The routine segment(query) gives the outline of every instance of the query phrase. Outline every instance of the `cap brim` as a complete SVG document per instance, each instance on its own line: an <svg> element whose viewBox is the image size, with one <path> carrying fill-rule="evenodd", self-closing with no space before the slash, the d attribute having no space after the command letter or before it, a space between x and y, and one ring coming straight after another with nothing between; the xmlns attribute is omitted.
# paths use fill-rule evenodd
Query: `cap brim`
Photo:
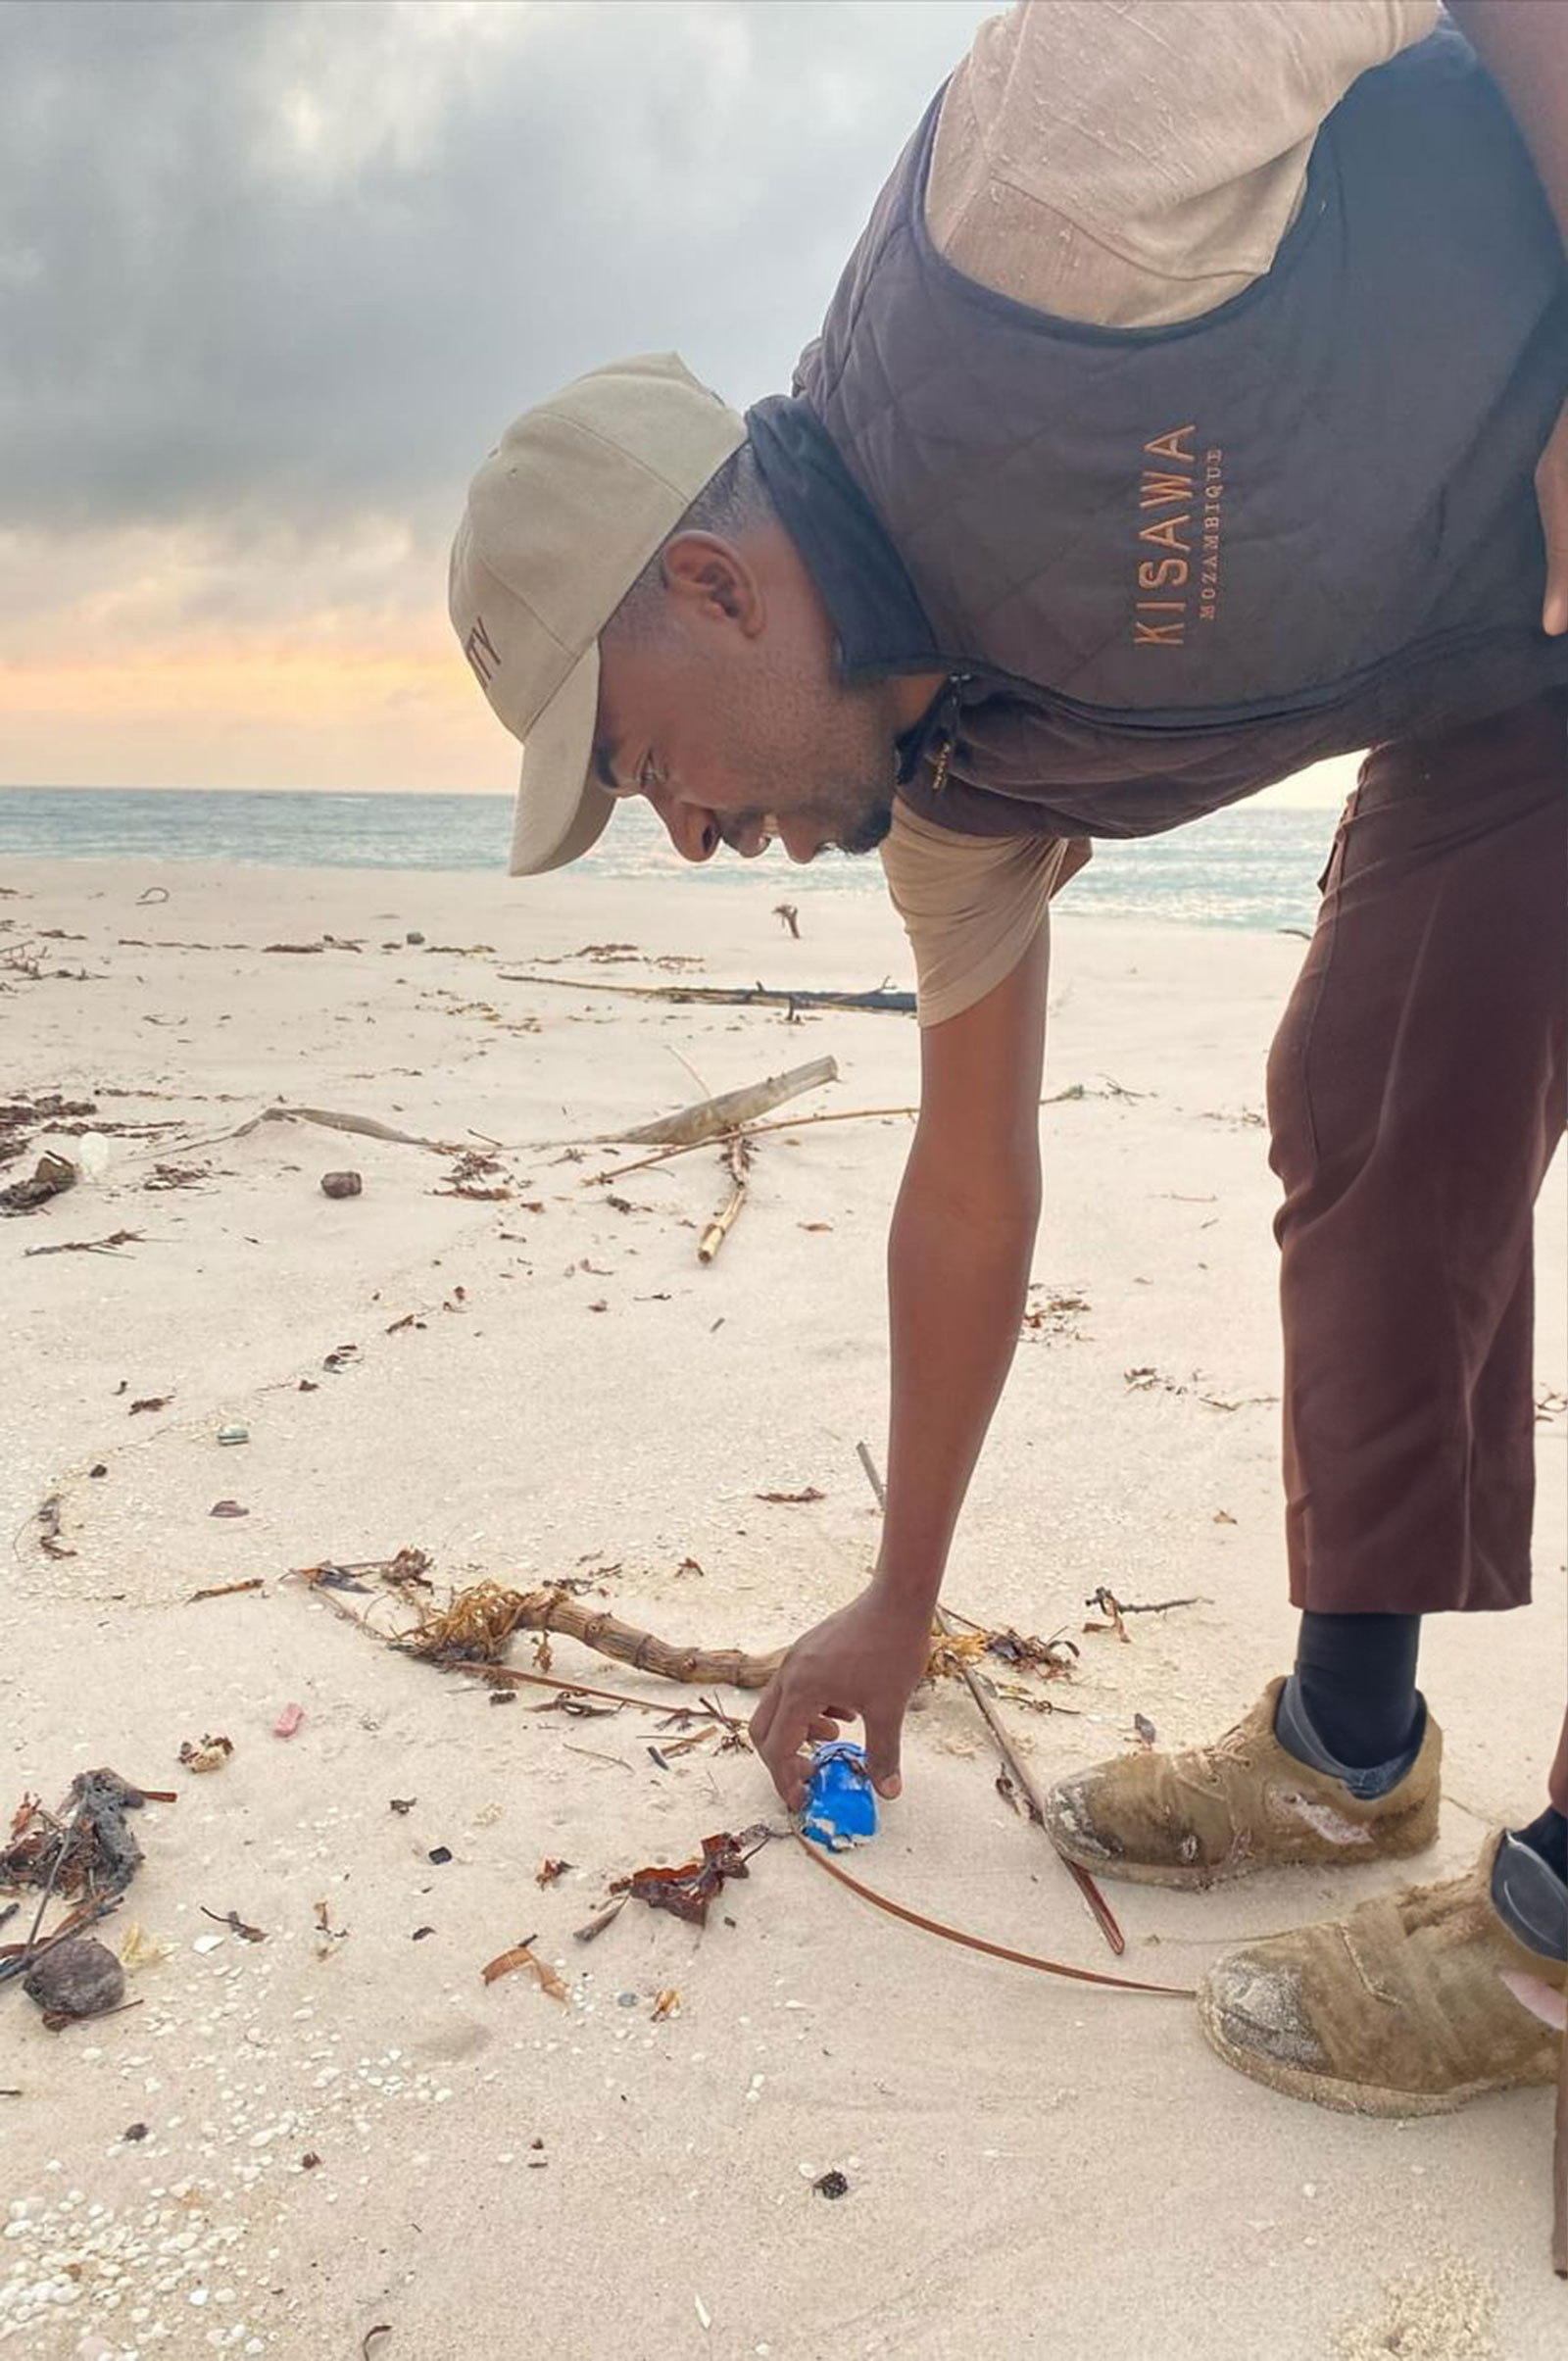
<svg viewBox="0 0 1568 2361"><path fill-rule="evenodd" d="M525 740L509 873L533 876L567 864L585 854L604 832L616 803L592 774L600 670L597 645L590 646L532 725Z"/></svg>

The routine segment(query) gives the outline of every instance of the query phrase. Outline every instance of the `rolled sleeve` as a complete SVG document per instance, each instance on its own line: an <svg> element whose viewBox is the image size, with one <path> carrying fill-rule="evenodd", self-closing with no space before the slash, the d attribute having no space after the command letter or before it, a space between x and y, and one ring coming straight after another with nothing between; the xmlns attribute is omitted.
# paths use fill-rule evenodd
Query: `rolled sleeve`
<svg viewBox="0 0 1568 2361"><path fill-rule="evenodd" d="M1054 895L1090 857L1089 840L1041 835L986 839L936 827L896 801L893 827L880 850L890 894L908 936L915 959L918 1021L922 1029L944 1022L975 1005L1010 974L1032 945Z"/></svg>

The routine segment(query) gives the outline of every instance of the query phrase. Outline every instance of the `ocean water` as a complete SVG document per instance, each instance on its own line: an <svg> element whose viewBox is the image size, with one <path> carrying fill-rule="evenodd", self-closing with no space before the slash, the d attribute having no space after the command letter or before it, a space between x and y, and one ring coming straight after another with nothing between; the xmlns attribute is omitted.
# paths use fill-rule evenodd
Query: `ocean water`
<svg viewBox="0 0 1568 2361"><path fill-rule="evenodd" d="M0 877L12 858L118 858L383 868L480 870L505 866L512 802L508 796L0 788ZM1071 907L1093 914L1264 931L1311 925L1334 824L1332 812L1272 810L1243 805L1158 838L1098 845L1093 862L1070 886ZM880 862L826 855L806 868L790 865L779 848L755 863L722 857L698 869L678 859L647 808L629 806L583 863L586 872L616 881L651 874L680 875L698 891L710 879L803 902L814 892L881 892Z"/></svg>

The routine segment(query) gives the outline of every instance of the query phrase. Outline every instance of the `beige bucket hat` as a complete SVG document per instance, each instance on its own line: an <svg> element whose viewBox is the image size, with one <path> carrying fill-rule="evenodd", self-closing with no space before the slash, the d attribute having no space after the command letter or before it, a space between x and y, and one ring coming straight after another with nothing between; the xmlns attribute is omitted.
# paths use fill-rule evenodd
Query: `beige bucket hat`
<svg viewBox="0 0 1568 2361"><path fill-rule="evenodd" d="M591 770L600 676L598 637L630 586L717 469L747 438L743 418L699 382L674 354L618 361L583 376L513 422L474 477L450 558L449 610L460 643L495 713L524 748L510 866L513 875L536 874L569 863L597 842L615 805Z"/></svg>

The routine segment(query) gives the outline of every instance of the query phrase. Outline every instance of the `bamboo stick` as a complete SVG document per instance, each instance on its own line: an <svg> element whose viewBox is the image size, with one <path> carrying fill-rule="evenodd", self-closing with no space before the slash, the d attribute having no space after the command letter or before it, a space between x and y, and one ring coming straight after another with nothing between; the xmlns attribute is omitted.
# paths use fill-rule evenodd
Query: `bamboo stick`
<svg viewBox="0 0 1568 2361"><path fill-rule="evenodd" d="M746 1168L749 1153L744 1136L737 1136L728 1143L725 1158L732 1180L732 1193L726 1204L705 1228L697 1249L699 1262L705 1266L710 1265L738 1217L745 1201L747 1182Z"/></svg>

